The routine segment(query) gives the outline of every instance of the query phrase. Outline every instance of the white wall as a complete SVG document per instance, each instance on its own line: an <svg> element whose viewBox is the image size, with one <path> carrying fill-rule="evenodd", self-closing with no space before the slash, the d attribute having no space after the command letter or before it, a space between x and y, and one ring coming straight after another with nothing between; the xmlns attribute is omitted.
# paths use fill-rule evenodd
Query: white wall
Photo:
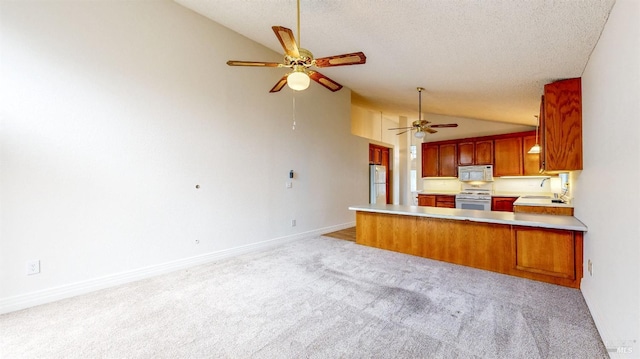
<svg viewBox="0 0 640 359"><path fill-rule="evenodd" d="M313 82L307 91L296 94L296 127L293 131L292 90L286 88L276 95L267 93L285 70L227 67L227 59L279 61L281 56L170 1L14 2L0 2L2 47L1 70L0 239L0 313L207 260L224 253L259 247L267 242L288 240L353 225L355 217L347 206L368 202L367 141L350 134L350 90L331 93ZM41 259L41 274L25 276L25 262ZM292 189L284 189L290 169L296 173ZM291 219L297 219L297 227L291 227Z"/></svg>
<svg viewBox="0 0 640 359"><path fill-rule="evenodd" d="M581 289L606 346L614 350L626 351L627 353L611 353L613 357L640 358L640 239L640 182L640 144L638 140L640 132L640 36L638 21L640 17L640 3L636 0L617 0L600 39L590 59L582 77L583 104L584 170L573 178L575 198L575 215L589 227L584 239L585 274ZM593 262L593 276L588 275L587 260Z"/></svg>

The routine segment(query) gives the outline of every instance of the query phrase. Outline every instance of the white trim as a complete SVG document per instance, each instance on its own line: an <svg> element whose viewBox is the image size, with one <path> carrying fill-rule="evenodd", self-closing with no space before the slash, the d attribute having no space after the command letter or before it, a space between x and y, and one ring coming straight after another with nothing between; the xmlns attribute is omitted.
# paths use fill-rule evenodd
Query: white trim
<svg viewBox="0 0 640 359"><path fill-rule="evenodd" d="M123 284L199 265L248 253L271 248L291 242L355 226L355 222L346 223L272 239L250 244L209 253L163 263L77 282L6 298L0 299L0 314L3 314L92 292L98 290Z"/></svg>

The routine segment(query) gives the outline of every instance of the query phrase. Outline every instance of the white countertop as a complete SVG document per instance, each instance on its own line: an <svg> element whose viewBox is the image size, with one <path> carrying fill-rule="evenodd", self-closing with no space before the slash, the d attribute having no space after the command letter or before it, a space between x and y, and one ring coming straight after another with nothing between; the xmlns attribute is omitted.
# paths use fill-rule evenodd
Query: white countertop
<svg viewBox="0 0 640 359"><path fill-rule="evenodd" d="M468 210L434 207L400 205L378 204L366 204L368 205L350 206L349 210L389 214L459 220L465 220L477 222L524 226L554 229L571 230L586 232L588 228L574 216L564 216L540 214L519 213L491 211Z"/></svg>
<svg viewBox="0 0 640 359"><path fill-rule="evenodd" d="M573 205L566 203L553 203L551 198L545 199L532 198L528 198L524 197L520 197L512 204L515 206L537 206L552 207L573 208Z"/></svg>

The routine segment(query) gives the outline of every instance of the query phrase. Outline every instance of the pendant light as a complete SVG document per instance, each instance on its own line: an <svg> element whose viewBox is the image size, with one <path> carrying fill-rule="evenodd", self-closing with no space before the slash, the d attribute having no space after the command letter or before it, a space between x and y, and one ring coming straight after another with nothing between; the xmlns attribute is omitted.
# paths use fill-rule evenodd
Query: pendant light
<svg viewBox="0 0 640 359"><path fill-rule="evenodd" d="M528 153L531 154L538 154L541 152L541 148L539 144L538 145L538 141L539 121L539 116L535 116L537 120L536 129L536 141L534 145L529 149Z"/></svg>
<svg viewBox="0 0 640 359"><path fill-rule="evenodd" d="M420 87L417 88L417 89L419 93L419 126L418 131L413 135L417 138L420 139L424 138L426 134L425 133L422 129L422 121L421 117L422 113L421 106L421 93L424 88Z"/></svg>

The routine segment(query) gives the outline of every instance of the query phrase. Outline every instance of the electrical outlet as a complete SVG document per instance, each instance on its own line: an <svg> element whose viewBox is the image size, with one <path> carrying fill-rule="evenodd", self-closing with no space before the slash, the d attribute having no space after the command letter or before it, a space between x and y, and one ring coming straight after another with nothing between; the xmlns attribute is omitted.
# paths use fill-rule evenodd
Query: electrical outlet
<svg viewBox="0 0 640 359"><path fill-rule="evenodd" d="M593 276L593 265L591 260L589 258L588 263L588 271L590 276Z"/></svg>
<svg viewBox="0 0 640 359"><path fill-rule="evenodd" d="M286 182L286 187L287 189L291 189L292 187L292 183L293 182L290 181Z"/></svg>
<svg viewBox="0 0 640 359"><path fill-rule="evenodd" d="M38 260L31 260L26 263L26 274L28 275L32 275L40 273L40 261Z"/></svg>
<svg viewBox="0 0 640 359"><path fill-rule="evenodd" d="M296 221L297 220L293 219L291 221L291 227L295 227L296 225Z"/></svg>

